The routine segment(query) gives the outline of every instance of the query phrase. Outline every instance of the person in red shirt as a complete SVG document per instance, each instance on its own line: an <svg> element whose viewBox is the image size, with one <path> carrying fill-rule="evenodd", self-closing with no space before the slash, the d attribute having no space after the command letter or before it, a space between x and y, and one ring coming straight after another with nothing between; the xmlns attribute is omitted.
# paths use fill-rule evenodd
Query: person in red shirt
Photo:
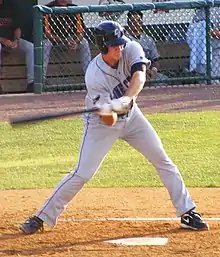
<svg viewBox="0 0 220 257"><path fill-rule="evenodd" d="M20 38L21 32L20 28L19 27L16 23L14 19L13 14L10 9L11 8L7 8L6 4L3 3L3 0L0 0L0 51L3 47L12 48L16 48L18 45L18 39Z"/></svg>

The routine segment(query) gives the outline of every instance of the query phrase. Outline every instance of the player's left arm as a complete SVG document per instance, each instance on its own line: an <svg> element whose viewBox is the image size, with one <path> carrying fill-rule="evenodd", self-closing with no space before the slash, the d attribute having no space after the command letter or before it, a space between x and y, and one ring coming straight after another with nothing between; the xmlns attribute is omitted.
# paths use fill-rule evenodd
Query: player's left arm
<svg viewBox="0 0 220 257"><path fill-rule="evenodd" d="M147 70L146 64L142 62L138 62L138 63L133 64L131 68L131 79L129 84L129 88L126 91L124 95L130 97L132 100L135 96L136 98L143 88L146 81L146 68Z"/></svg>
<svg viewBox="0 0 220 257"><path fill-rule="evenodd" d="M112 109L116 112L119 113L125 113L131 108L137 97L143 88L146 81L146 68L147 70L146 64L142 62L139 62L132 65L131 75L131 79L128 88L123 96L117 99L113 99L111 102Z"/></svg>
<svg viewBox="0 0 220 257"><path fill-rule="evenodd" d="M131 42L133 43L128 44L129 51L126 52L128 52L127 61L130 69L131 75L131 79L129 84L129 88L126 90L125 95L126 96L130 97L132 100L135 96L136 98L143 88L146 81L146 73L147 69L149 69L151 65L151 61L145 57L145 55L144 51L142 47L139 43L135 42Z"/></svg>
<svg viewBox="0 0 220 257"><path fill-rule="evenodd" d="M151 61L147 59L146 59L144 51L142 47L138 42L132 41L132 42L127 45L126 44L127 49L125 49L126 53L125 60L128 64L130 69L131 74L131 78L128 89L125 92L124 96L118 99L113 99L111 103L112 105L113 110L117 112L122 112L127 110L131 108L133 102L144 87L146 80L146 73L147 69L149 69L151 65Z"/></svg>

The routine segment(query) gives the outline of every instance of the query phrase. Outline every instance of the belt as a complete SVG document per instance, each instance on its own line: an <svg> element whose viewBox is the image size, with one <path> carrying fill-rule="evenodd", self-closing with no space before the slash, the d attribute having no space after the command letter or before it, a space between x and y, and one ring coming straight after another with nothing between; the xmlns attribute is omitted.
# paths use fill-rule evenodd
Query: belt
<svg viewBox="0 0 220 257"><path fill-rule="evenodd" d="M116 115L118 116L118 119L124 119L128 117L131 110L131 109L126 113Z"/></svg>
<svg viewBox="0 0 220 257"><path fill-rule="evenodd" d="M128 112L123 114L118 114L117 117L118 115L118 119L124 119L128 117Z"/></svg>
<svg viewBox="0 0 220 257"><path fill-rule="evenodd" d="M120 114L116 115L118 116L118 119L124 119L128 117L130 112L133 107L133 100L131 103L130 109L125 113Z"/></svg>

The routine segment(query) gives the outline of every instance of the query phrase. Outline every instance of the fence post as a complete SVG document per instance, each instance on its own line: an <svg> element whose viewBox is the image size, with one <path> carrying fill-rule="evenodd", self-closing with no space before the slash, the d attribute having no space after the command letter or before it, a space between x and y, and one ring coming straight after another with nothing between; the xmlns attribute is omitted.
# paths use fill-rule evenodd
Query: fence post
<svg viewBox="0 0 220 257"><path fill-rule="evenodd" d="M39 94L41 94L43 90L43 15L41 11L39 10L38 6L34 6L33 9L34 7L34 93Z"/></svg>
<svg viewBox="0 0 220 257"><path fill-rule="evenodd" d="M211 84L211 41L209 32L211 28L210 13L210 6L206 6L205 9L206 25L206 66L207 80L207 84Z"/></svg>

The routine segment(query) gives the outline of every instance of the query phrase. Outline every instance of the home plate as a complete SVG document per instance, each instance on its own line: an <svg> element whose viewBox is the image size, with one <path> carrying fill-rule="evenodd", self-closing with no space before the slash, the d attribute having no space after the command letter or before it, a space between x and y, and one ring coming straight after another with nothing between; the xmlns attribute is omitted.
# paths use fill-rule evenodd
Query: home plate
<svg viewBox="0 0 220 257"><path fill-rule="evenodd" d="M138 237L134 238L124 238L113 240L108 240L103 242L108 243L123 245L138 246L143 245L147 245L151 246L151 245L155 246L158 245L163 245L167 244L168 240L168 238L161 238L157 237L153 238L143 237Z"/></svg>

